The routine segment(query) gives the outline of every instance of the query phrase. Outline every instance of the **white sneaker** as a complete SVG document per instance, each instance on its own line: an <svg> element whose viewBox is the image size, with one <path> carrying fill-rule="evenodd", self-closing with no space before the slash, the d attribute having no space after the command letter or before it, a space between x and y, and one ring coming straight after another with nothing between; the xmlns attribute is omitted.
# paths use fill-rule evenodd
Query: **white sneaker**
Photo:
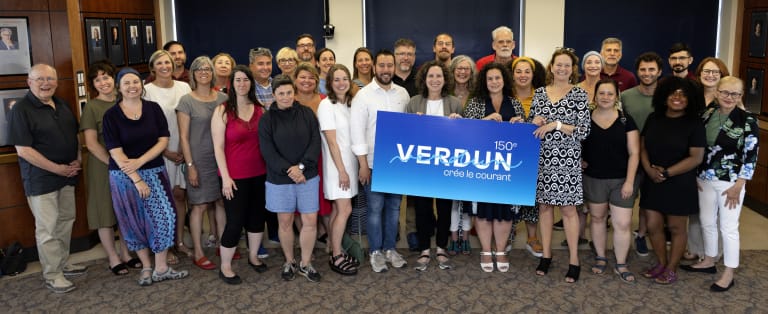
<svg viewBox="0 0 768 314"><path fill-rule="evenodd" d="M208 235L205 246L209 248L213 248L217 246L217 240L215 235L211 234Z"/></svg>
<svg viewBox="0 0 768 314"><path fill-rule="evenodd" d="M57 294L66 293L75 290L76 286L70 281L63 277L58 278L45 281L45 285L48 289Z"/></svg>
<svg viewBox="0 0 768 314"><path fill-rule="evenodd" d="M388 268L386 264L386 260L384 256L381 251L378 250L373 252L370 255L370 260L371 266L374 272L379 273L384 272L388 270Z"/></svg>
<svg viewBox="0 0 768 314"><path fill-rule="evenodd" d="M407 263L407 262L396 250L392 249L385 251L385 256L386 262L390 263L394 268L400 268L404 267Z"/></svg>

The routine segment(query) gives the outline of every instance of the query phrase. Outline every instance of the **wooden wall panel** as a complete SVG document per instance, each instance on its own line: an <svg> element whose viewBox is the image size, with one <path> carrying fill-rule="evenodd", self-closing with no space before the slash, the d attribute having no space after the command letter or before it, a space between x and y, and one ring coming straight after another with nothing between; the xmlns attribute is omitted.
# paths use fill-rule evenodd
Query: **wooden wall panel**
<svg viewBox="0 0 768 314"><path fill-rule="evenodd" d="M141 14L154 15L154 2L150 0L113 1L95 0L80 0L81 12L86 13L98 12L99 13L124 13Z"/></svg>
<svg viewBox="0 0 768 314"><path fill-rule="evenodd" d="M0 183L0 193L6 194L0 200L0 212L2 212L5 208L21 206L27 206L26 198L23 189L19 189L23 186L19 171L19 167L18 163L10 163L6 164L0 164ZM15 191L15 193L4 193L1 191Z"/></svg>
<svg viewBox="0 0 768 314"><path fill-rule="evenodd" d="M0 11L17 11L21 10L40 11L49 11L49 4L48 0L4 0L0 2Z"/></svg>
<svg viewBox="0 0 768 314"><path fill-rule="evenodd" d="M74 75L72 60L72 55L67 16L66 12L52 12L50 21L51 27L52 48L53 62L59 74L59 79L66 78L72 79ZM66 100L73 104L75 103L75 98ZM74 85L68 85L67 87L74 89ZM63 87L60 81L59 87Z"/></svg>

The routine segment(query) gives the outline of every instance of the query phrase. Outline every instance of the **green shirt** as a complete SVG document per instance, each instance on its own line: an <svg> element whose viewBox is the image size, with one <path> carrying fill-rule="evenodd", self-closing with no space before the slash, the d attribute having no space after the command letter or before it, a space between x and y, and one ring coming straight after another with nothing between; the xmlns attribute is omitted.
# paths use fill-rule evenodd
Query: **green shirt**
<svg viewBox="0 0 768 314"><path fill-rule="evenodd" d="M647 117L653 112L652 101L652 95L648 96L641 93L638 86L621 92L621 100L623 108L634 120L639 130L642 132Z"/></svg>

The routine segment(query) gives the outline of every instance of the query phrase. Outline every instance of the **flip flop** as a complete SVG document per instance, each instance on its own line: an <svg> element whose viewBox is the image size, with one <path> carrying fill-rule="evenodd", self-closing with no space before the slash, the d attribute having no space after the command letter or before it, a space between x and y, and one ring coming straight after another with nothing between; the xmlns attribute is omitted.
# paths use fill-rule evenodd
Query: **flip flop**
<svg viewBox="0 0 768 314"><path fill-rule="evenodd" d="M216 268L216 266L214 263L207 259L208 258L204 256L194 262L195 265L200 268L204 270L212 270Z"/></svg>
<svg viewBox="0 0 768 314"><path fill-rule="evenodd" d="M129 273L126 264L122 263L120 263L116 265L108 268L115 276L121 276L126 275Z"/></svg>

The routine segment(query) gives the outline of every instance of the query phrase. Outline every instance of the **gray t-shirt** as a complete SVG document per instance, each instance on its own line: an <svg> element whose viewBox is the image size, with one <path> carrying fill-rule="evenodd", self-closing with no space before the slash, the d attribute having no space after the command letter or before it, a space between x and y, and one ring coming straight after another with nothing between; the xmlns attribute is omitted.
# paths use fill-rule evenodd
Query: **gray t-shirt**
<svg viewBox="0 0 768 314"><path fill-rule="evenodd" d="M621 92L621 100L623 108L634 120L639 130L642 132L646 119L654 110L652 106L652 95L648 96L641 93L637 86Z"/></svg>

